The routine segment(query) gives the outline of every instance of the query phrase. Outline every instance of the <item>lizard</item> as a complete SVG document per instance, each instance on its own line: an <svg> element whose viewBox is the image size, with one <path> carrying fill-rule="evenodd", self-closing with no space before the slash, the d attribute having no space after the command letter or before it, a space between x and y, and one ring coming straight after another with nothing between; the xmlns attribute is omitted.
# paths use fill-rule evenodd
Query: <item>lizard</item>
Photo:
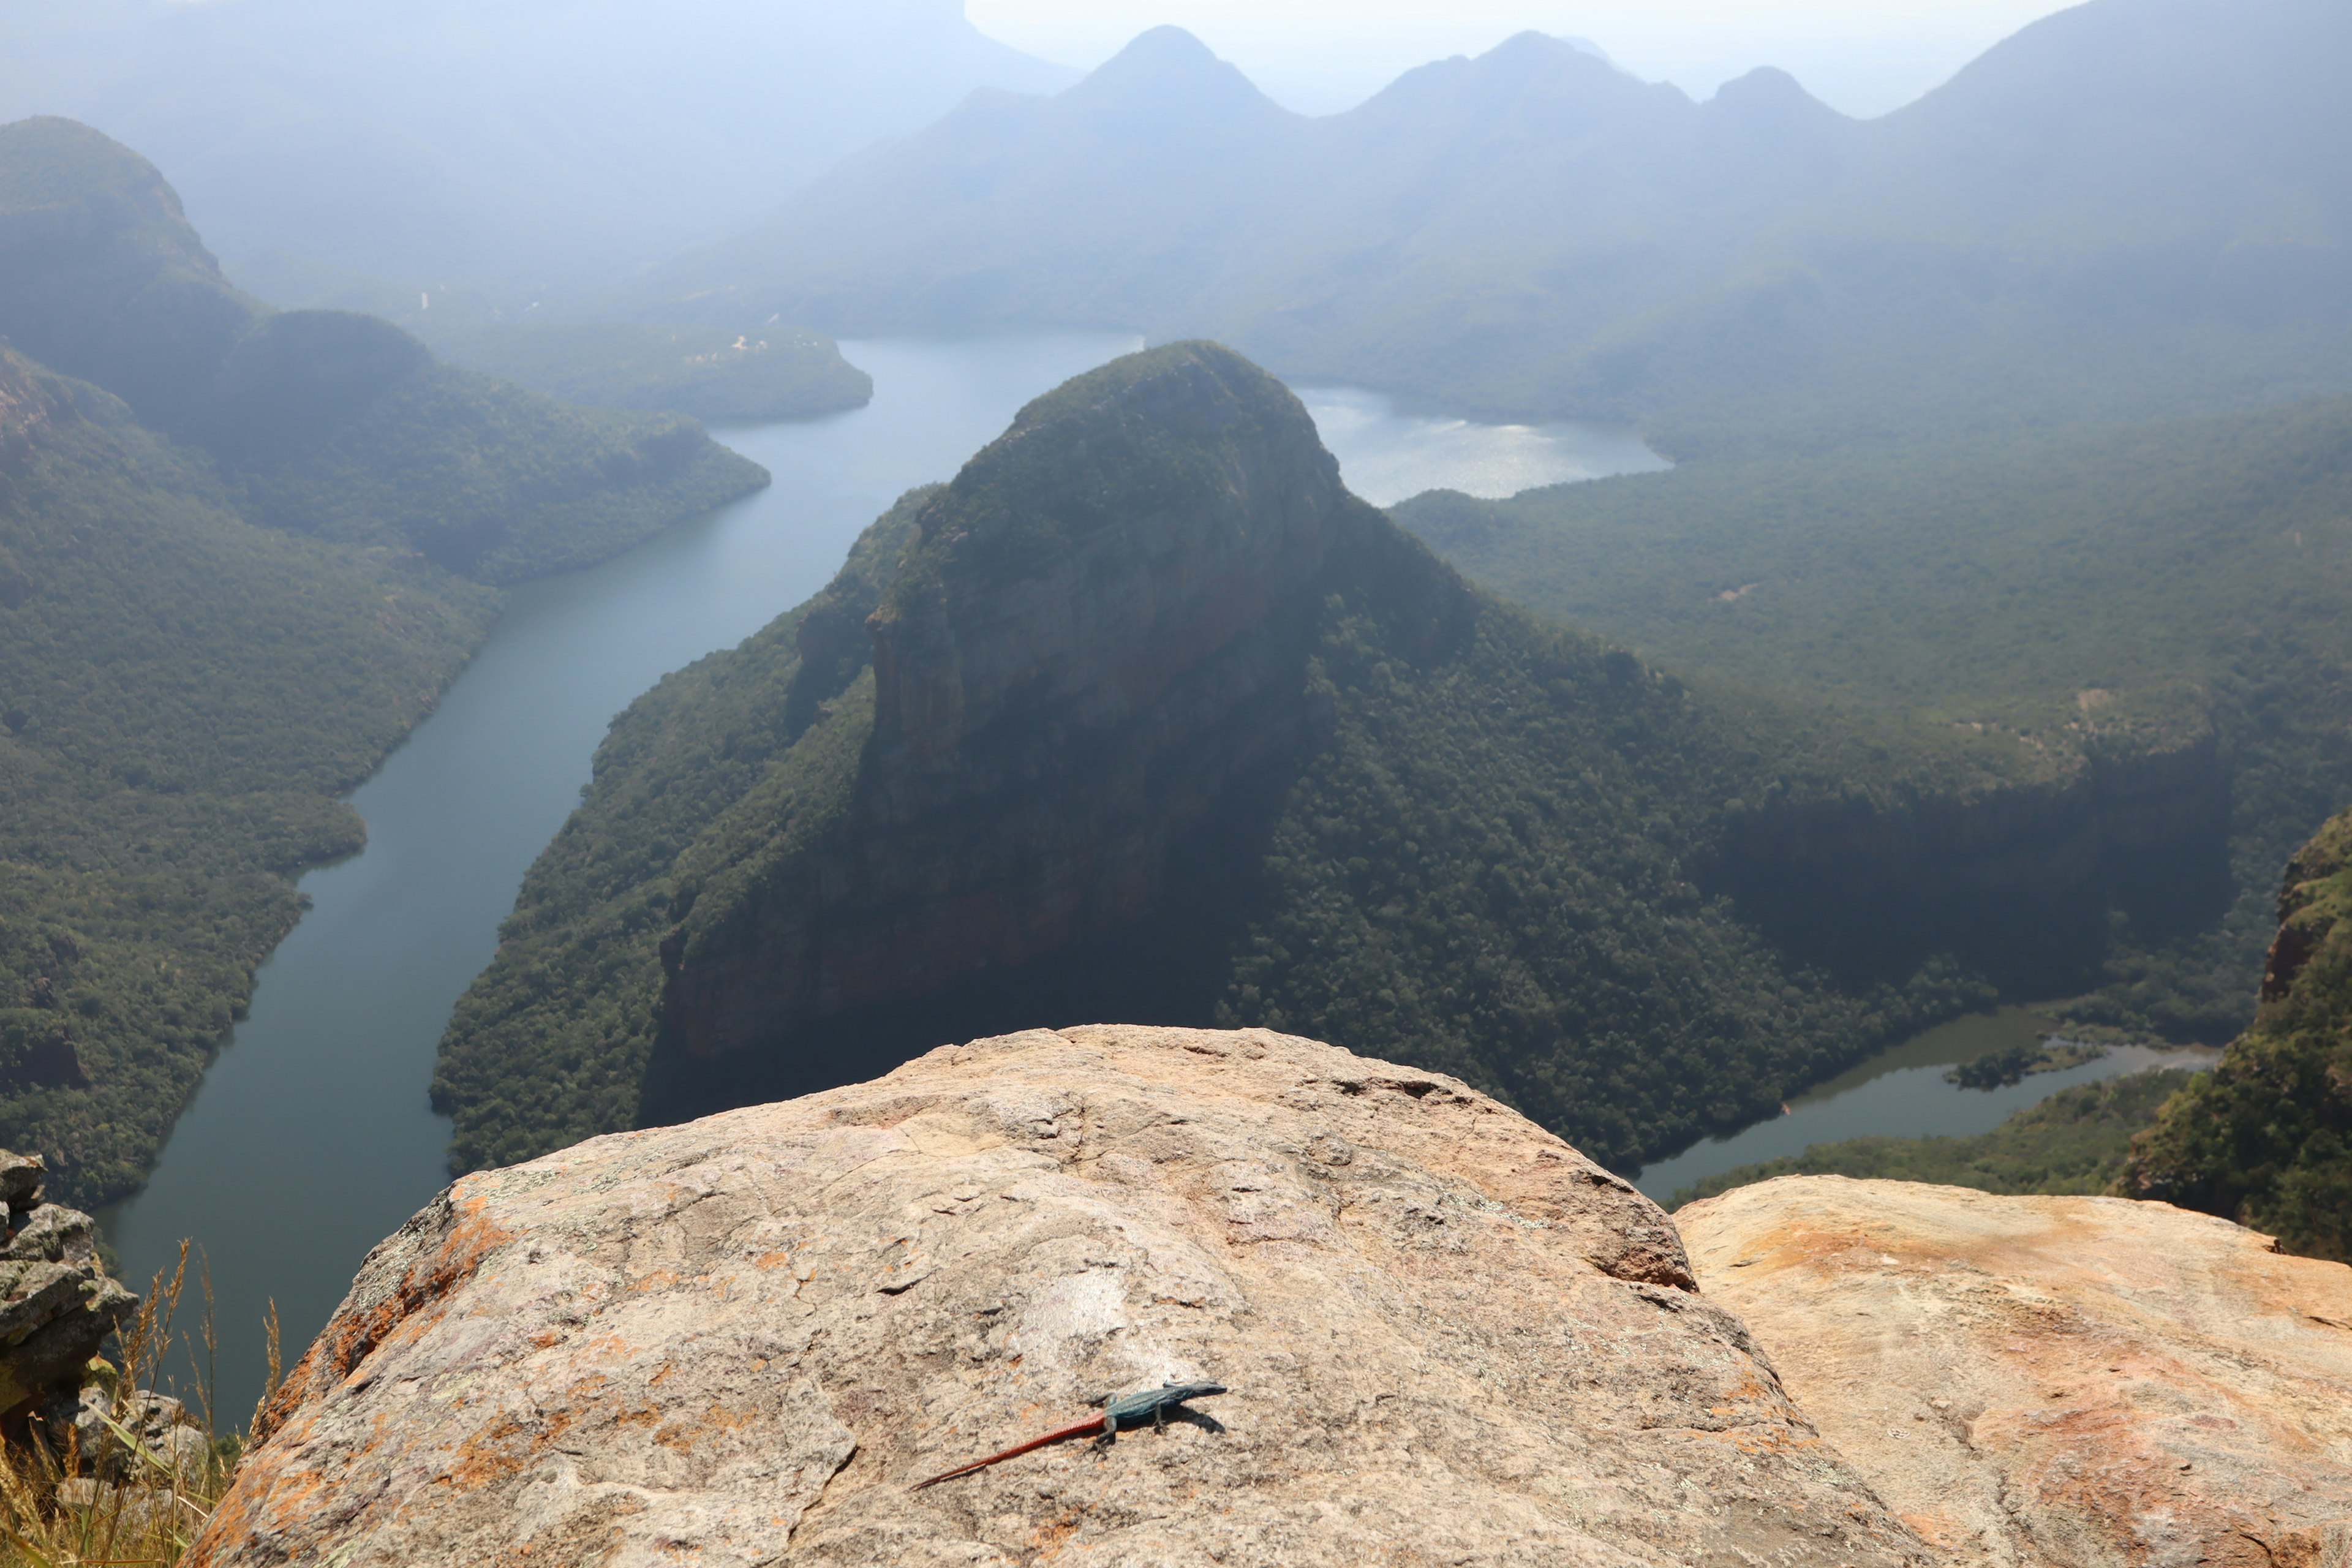
<svg viewBox="0 0 2352 1568"><path fill-rule="evenodd" d="M1168 1415L1191 1400L1228 1393L1226 1386L1212 1383L1166 1384L1160 1387L1118 1397L1107 1395L1092 1402L1104 1407L1102 1415L1063 1428L916 1483L914 1490L955 1479L1042 1447L1084 1436L1095 1435L1094 1447L1099 1450L1112 1446L1120 1428L1139 1426L1148 1416L1155 1429L1164 1430Z"/></svg>

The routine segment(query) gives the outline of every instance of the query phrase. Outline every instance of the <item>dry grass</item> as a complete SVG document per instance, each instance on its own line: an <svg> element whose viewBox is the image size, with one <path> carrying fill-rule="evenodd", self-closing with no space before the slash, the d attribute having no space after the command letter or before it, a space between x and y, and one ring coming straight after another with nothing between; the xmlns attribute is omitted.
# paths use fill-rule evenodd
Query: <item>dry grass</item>
<svg viewBox="0 0 2352 1568"><path fill-rule="evenodd" d="M121 1370L90 1447L76 1430L59 1449L37 1415L21 1428L11 1427L0 1467L0 1568L95 1568L99 1565L171 1565L180 1562L233 1479L245 1434L216 1431L212 1394L216 1337L209 1276L199 1269L202 1317L193 1331L176 1326L189 1279L190 1249L184 1242L175 1268L157 1275L132 1321L121 1332ZM146 1394L184 1395L189 1430L201 1434L202 1445L176 1435L161 1443L142 1440ZM280 1373L275 1307L266 1322L271 1391Z"/></svg>

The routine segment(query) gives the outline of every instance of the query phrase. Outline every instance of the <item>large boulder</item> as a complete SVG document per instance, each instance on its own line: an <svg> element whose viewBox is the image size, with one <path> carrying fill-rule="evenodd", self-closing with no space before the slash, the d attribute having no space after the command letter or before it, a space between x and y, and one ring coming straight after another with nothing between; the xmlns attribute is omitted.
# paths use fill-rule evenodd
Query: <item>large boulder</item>
<svg viewBox="0 0 2352 1568"><path fill-rule="evenodd" d="M1822 1433L1913 1528L1959 1563L2089 1568L2127 1564L2324 1568L2352 1566L2352 1268L2275 1253L2269 1238L2216 1217L2117 1198L2000 1196L1934 1184L1792 1176L1738 1189L1676 1213L1706 1292L1742 1315Z"/></svg>
<svg viewBox="0 0 2352 1568"><path fill-rule="evenodd" d="M350 1295L267 1413L238 1477L189 1564L764 1563L1198 1563L1924 1564L1922 1547L1822 1441L1736 1319L1696 1293L1675 1230L1649 1201L1548 1132L1456 1081L1276 1034L1102 1026L1031 1032L935 1050L876 1081L676 1127L604 1137L526 1164L467 1176L369 1257ZM1086 1416L1088 1395L1205 1378L1231 1386L1162 1433L1139 1432L1101 1453L1067 1442L925 1490L914 1482Z"/></svg>

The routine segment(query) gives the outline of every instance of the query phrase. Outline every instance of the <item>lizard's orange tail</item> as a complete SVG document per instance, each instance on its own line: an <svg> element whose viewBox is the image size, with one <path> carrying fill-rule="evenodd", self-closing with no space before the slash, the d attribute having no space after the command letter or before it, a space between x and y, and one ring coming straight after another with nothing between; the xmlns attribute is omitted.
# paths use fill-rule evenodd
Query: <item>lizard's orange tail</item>
<svg viewBox="0 0 2352 1568"><path fill-rule="evenodd" d="M919 1482L911 1489L919 1489L950 1479L958 1478L1038 1448L1082 1436L1097 1435L1103 1431L1106 1420L1102 1417L1097 1417L1038 1437L985 1458L980 1459Z"/></svg>

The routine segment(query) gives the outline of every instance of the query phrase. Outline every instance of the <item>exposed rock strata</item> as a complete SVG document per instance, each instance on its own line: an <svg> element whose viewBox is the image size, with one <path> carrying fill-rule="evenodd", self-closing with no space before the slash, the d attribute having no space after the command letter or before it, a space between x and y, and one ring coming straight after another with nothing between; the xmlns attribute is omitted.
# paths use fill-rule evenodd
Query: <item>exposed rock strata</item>
<svg viewBox="0 0 2352 1568"><path fill-rule="evenodd" d="M42 1185L47 1168L39 1156L0 1152L0 1202L5 1205L6 1238L0 1245L0 1413L13 1410L55 1384L73 1383L107 1337L136 1308L136 1297L105 1273L97 1255L94 1222L83 1213L43 1201Z"/></svg>
<svg viewBox="0 0 2352 1568"><path fill-rule="evenodd" d="M1994 1196L1958 1188L1832 1177L1790 1177L1741 1188L1676 1214L1706 1293L1741 1314L1822 1432L1912 1527L1958 1563L2044 1568L2197 1564L2313 1568L2352 1563L2352 1268L2273 1253L2266 1237L2218 1219L2155 1204L2109 1198Z"/></svg>
<svg viewBox="0 0 2352 1568"><path fill-rule="evenodd" d="M661 1130L604 1137L524 1165L467 1176L371 1256L345 1302L284 1388L190 1564L560 1563L1127 1563L1923 1564L1922 1549L1817 1436L1736 1318L1694 1294L1675 1231L1654 1205L1557 1139L1458 1082L1281 1035L1101 1026L1024 1034L937 1050L874 1082ZM923 1492L909 1483L1077 1418L1100 1392L1207 1376L1233 1388L1202 1406L1217 1424L1134 1434L1102 1456L1066 1444Z"/></svg>

